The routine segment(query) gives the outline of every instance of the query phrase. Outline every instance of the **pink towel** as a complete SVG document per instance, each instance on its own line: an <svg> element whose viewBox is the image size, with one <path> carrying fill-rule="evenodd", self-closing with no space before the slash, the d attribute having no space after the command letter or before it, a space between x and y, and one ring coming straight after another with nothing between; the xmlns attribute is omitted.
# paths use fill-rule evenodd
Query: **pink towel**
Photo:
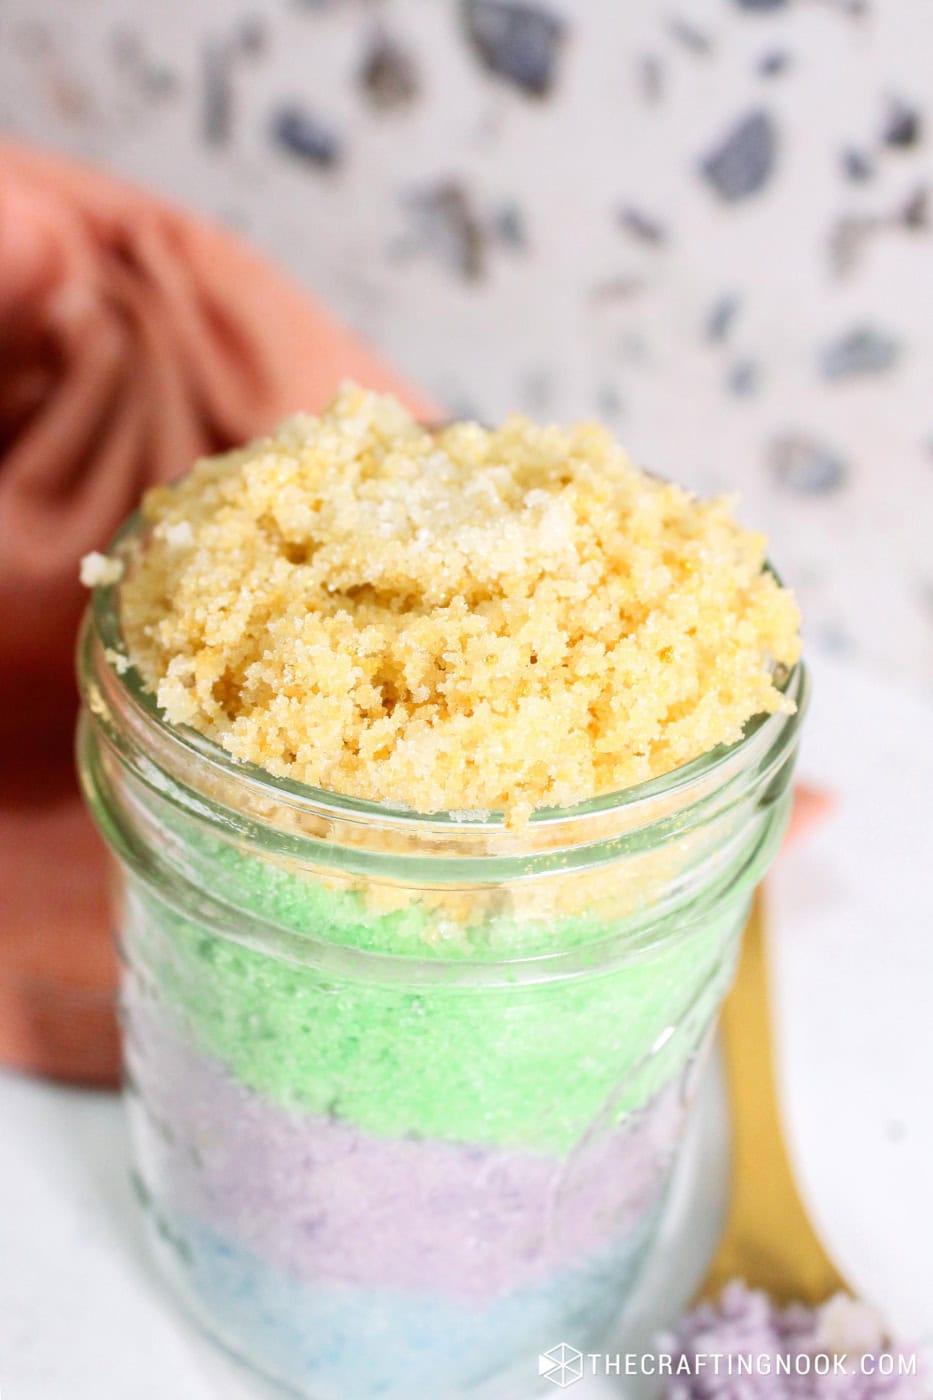
<svg viewBox="0 0 933 1400"><path fill-rule="evenodd" d="M114 959L109 940L103 854L77 797L71 755L76 702L72 665L76 630L86 596L77 579L80 556L103 545L149 484L177 476L199 455L239 443L265 430L290 411L319 408L345 375L397 393L417 412L438 413L312 299L237 238L102 172L40 152L0 143L0 618L0 1060L48 1073L100 1082L114 1081L119 1063L112 1003Z"/></svg>

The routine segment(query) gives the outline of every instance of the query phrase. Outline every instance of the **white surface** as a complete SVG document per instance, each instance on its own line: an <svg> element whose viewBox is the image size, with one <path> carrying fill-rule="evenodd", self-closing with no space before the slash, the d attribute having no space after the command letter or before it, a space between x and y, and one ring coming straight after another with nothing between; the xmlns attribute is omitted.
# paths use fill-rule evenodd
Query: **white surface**
<svg viewBox="0 0 933 1400"><path fill-rule="evenodd" d="M770 885L776 993L779 1003L785 1123L812 1213L846 1278L881 1309L901 1334L933 1340L933 1020L933 714L929 706L847 667L822 661L816 669L813 705L805 728L801 772L838 795L838 807L823 827L779 862Z"/></svg>
<svg viewBox="0 0 933 1400"><path fill-rule="evenodd" d="M772 882L772 935L779 1000L779 1041L787 1123L797 1164L817 1222L847 1275L906 1339L933 1342L933 1115L929 1084L933 1055L933 945L928 908L933 717L920 703L837 664L819 665L802 769L806 777L829 785L840 799L837 814L798 851L782 858ZM130 1192L121 1113L115 1099L0 1075L0 1393L5 1400L257 1400L272 1394L213 1350L175 1309L145 1256ZM665 1264L688 1293L718 1215L722 1131L714 1096L706 1113L711 1135L698 1146L701 1180L693 1189L692 1208L700 1226L688 1242L672 1243ZM660 1313L648 1295L639 1308L641 1335L610 1346L637 1350ZM656 1276L646 1291L670 1309L679 1303L669 1281ZM587 1385L573 1387L580 1400L613 1394ZM684 1184L678 1210L692 1191Z"/></svg>

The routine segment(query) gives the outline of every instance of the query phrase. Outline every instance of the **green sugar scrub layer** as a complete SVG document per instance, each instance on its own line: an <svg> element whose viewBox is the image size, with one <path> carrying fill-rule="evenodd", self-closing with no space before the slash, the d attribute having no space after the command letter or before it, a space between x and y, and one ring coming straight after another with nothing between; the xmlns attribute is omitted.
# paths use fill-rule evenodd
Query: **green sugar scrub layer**
<svg viewBox="0 0 933 1400"><path fill-rule="evenodd" d="M238 759L309 785L425 813L504 811L511 854L525 850L528 816L539 807L573 804L662 774L740 736L753 716L794 709L776 680L799 656L797 605L764 566L764 539L738 527L726 502L706 502L642 474L598 425L542 429L517 416L493 432L470 423L428 432L395 402L347 386L319 418L300 416L244 450L200 462L184 480L145 498L146 536L118 586L126 653L171 724L194 726ZM129 963L148 1003L244 1085L292 1111L343 1118L378 1136L409 1135L567 1151L596 1120L612 1125L682 1074L723 993L747 902L786 818L786 796L759 807L757 791L636 854L576 870L560 850L547 877L481 878L449 891L427 871L419 889L387 850L378 875L342 877L324 855L271 854L228 821L214 826L151 794L154 860L165 874L129 880L125 933ZM507 961L575 949L591 958L584 975L521 984ZM635 930L634 907L653 927L622 964L600 967L601 945ZM311 940L356 956L353 973L322 973ZM502 986L469 985L471 961L500 962ZM379 979L368 955L392 954L403 966L394 983ZM443 974L418 983L417 959ZM673 888L678 908L654 901Z"/></svg>
<svg viewBox="0 0 933 1400"><path fill-rule="evenodd" d="M704 501L638 470L601 426L539 427L516 415L493 431L465 422L432 432L417 424L396 401L347 385L320 417L299 416L240 451L201 461L180 483L148 493L144 505L151 538L121 587L121 615L129 655L171 722L195 727L238 758L309 785L424 812L501 810L518 827L535 807L570 805L662 774L740 736L751 717L789 707L773 677L799 657L798 612L793 598L764 567L764 538L738 526L726 501Z"/></svg>
<svg viewBox="0 0 933 1400"><path fill-rule="evenodd" d="M200 918L189 900L135 879L126 893L124 936L128 962L176 1024L178 1034L227 1067L239 1082L291 1111L334 1115L379 1136L408 1135L566 1151L598 1116L610 1127L646 1103L685 1067L710 1021L731 975L736 943L752 891L781 836L789 807L789 790L782 799L747 815L748 838L720 874L720 898L703 882L703 912L682 902L664 918L651 921L643 937L608 902L529 930L529 921L503 908L483 925L466 922L462 937L438 946L425 937L435 909L422 907L414 890L408 904L384 913L366 891L321 882L310 872L284 869L173 821L173 833L202 892ZM545 936L553 950L577 950L583 976L556 976L544 962L540 981L522 983L508 958L540 953ZM262 920L273 955L236 940L236 914L228 937L231 905ZM323 973L308 937L349 954L342 972ZM471 982L471 963L500 957L495 987ZM381 980L366 962L372 952L396 954L395 980ZM627 937L626 961L605 966L604 939Z"/></svg>
<svg viewBox="0 0 933 1400"><path fill-rule="evenodd" d="M597 1120L608 1129L655 1096L690 1060L730 980L736 938L746 910L747 890L690 930L667 927L651 950L616 969L567 980L520 985L507 983L491 987L379 983L359 977L328 976L215 935L141 887L130 887L124 936L129 964L146 985L160 990L152 1009L174 1021L177 1035L224 1065L237 1081L289 1110L345 1120L376 1136L416 1136L567 1152Z"/></svg>

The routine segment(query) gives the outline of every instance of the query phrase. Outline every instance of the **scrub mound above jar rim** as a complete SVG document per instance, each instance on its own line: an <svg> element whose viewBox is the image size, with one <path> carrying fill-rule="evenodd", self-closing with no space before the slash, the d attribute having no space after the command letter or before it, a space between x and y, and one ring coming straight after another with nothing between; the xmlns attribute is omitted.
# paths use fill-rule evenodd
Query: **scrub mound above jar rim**
<svg viewBox="0 0 933 1400"><path fill-rule="evenodd" d="M149 492L142 503L146 532L119 584L119 612L127 655L170 724L191 726L230 754L273 775L346 796L429 814L502 812L517 827L537 808L569 807L656 778L740 737L752 717L792 709L779 678L799 659L798 612L793 597L765 566L765 538L738 526L728 500L703 501L634 467L605 429L594 423L544 428L515 415L494 430L460 422L433 431L417 424L397 401L346 384L320 416L298 415L240 451L202 460L176 484Z"/></svg>

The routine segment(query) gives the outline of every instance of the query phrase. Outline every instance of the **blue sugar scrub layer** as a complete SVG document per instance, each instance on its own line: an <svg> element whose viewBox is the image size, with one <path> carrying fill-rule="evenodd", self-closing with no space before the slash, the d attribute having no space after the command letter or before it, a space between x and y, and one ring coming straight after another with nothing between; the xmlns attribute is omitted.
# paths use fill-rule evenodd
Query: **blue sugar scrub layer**
<svg viewBox="0 0 933 1400"><path fill-rule="evenodd" d="M657 1220L648 1218L613 1251L594 1254L588 1264L557 1274L544 1283L485 1304L451 1302L426 1293L311 1285L265 1265L231 1238L189 1219L154 1220L161 1259L194 1312L217 1339L258 1369L312 1400L407 1400L438 1395L442 1383L444 1400L463 1395L512 1400L518 1394L531 1394L536 1383L538 1354L564 1341L585 1351L597 1344L613 1322L640 1269Z"/></svg>

